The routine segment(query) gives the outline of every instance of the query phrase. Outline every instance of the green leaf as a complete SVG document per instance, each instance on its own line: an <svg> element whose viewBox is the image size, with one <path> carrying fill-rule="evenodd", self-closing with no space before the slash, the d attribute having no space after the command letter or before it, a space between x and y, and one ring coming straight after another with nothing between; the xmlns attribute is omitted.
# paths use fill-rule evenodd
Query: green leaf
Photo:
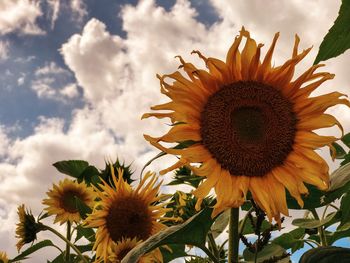
<svg viewBox="0 0 350 263"><path fill-rule="evenodd" d="M65 262L65 253L60 253L62 254L59 254L56 258L51 261L46 261L49 263L60 263Z"/></svg>
<svg viewBox="0 0 350 263"><path fill-rule="evenodd" d="M290 209L308 209L308 210L324 206L330 203L339 198L346 192L350 189L350 181L341 187L332 191L323 191L312 185L305 184L309 191L309 195L303 196L304 204L305 205L301 208L298 204L296 200L292 197L288 191L286 191L286 195L288 207Z"/></svg>
<svg viewBox="0 0 350 263"><path fill-rule="evenodd" d="M283 234L273 240L272 243L279 245L285 249L291 249L293 253L298 250L304 247L304 243L302 240L305 234L305 229L301 228L297 228L287 233Z"/></svg>
<svg viewBox="0 0 350 263"><path fill-rule="evenodd" d="M17 256L11 260L13 262L21 260L24 260L31 254L42 248L50 246L54 246L54 244L49 240L44 240L42 241L37 243L27 249Z"/></svg>
<svg viewBox="0 0 350 263"><path fill-rule="evenodd" d="M92 213L92 209L88 206L82 201L79 198L75 197L76 206L82 219L84 219L88 216L87 215Z"/></svg>
<svg viewBox="0 0 350 263"><path fill-rule="evenodd" d="M248 221L246 221L243 229L242 232L243 235L254 234L255 232L254 228L251 223L249 219L246 220ZM261 226L261 232L265 231L266 229L270 229L272 226L268 221L264 219Z"/></svg>
<svg viewBox="0 0 350 263"><path fill-rule="evenodd" d="M148 252L158 247L163 245L176 244L185 244L192 245L196 246L200 248L205 248L206 236L214 220L211 218L212 208L205 207L202 211L195 215L185 222L181 224L170 227L152 236L148 239L137 246L128 253L123 259L121 263L134 263L138 262L139 257Z"/></svg>
<svg viewBox="0 0 350 263"><path fill-rule="evenodd" d="M344 159L345 155L346 157L346 152L343 148L342 146L335 142L333 142L332 145L334 148L336 152L335 153L335 159Z"/></svg>
<svg viewBox="0 0 350 263"><path fill-rule="evenodd" d="M335 214L332 219L333 220L331 220L324 225L323 227L326 229L334 224L339 223L341 219L341 211L339 210L335 212L331 212L334 213L335 213Z"/></svg>
<svg viewBox="0 0 350 263"><path fill-rule="evenodd" d="M229 222L230 213L230 209L228 209L222 213L217 217L210 230L212 234L214 239L218 237L225 229L227 226Z"/></svg>
<svg viewBox="0 0 350 263"><path fill-rule="evenodd" d="M348 193L342 197L340 206L341 216L341 221L339 227L341 227L348 222L350 222L350 193Z"/></svg>
<svg viewBox="0 0 350 263"><path fill-rule="evenodd" d="M180 257L184 257L188 255L187 254L185 251L185 245L183 244L171 244L173 245L168 245L168 248L170 248L171 251L169 251L169 249L163 247L160 247L161 252L163 257L163 263L167 263L170 262L175 259Z"/></svg>
<svg viewBox="0 0 350 263"><path fill-rule="evenodd" d="M349 163L340 167L334 171L330 174L330 186L329 191L333 191L340 188L350 181L350 163Z"/></svg>
<svg viewBox="0 0 350 263"><path fill-rule="evenodd" d="M350 229L346 229L348 230L340 231L342 230L338 231L337 229L337 231L326 234L327 241L329 245L331 245L336 241L343 238L348 237L350 236Z"/></svg>
<svg viewBox="0 0 350 263"><path fill-rule="evenodd" d="M81 160L68 160L64 161L60 161L53 164L54 167L60 172L67 175L77 178L79 178L79 177L86 168L87 167L89 166L88 162Z"/></svg>
<svg viewBox="0 0 350 263"><path fill-rule="evenodd" d="M304 228L309 229L316 228L322 226L331 221L336 214L336 212L333 212L326 216L324 219L320 220L315 219L311 218L302 218L294 219L292 222L293 225Z"/></svg>
<svg viewBox="0 0 350 263"><path fill-rule="evenodd" d="M191 186L195 188L197 188L199 184L203 179L203 177L202 176L198 176L192 173L191 169L185 166L183 166L176 170L175 173L174 177L170 183L168 185L186 184Z"/></svg>
<svg viewBox="0 0 350 263"><path fill-rule="evenodd" d="M348 133L344 135L341 139L341 140L346 146L350 148L350 133Z"/></svg>
<svg viewBox="0 0 350 263"><path fill-rule="evenodd" d="M343 53L350 48L350 0L343 0L339 12L339 14L335 21L333 26L329 30L328 34L324 38L320 46L319 51L315 60L314 65L320 62L337 56Z"/></svg>
<svg viewBox="0 0 350 263"><path fill-rule="evenodd" d="M91 244L83 245L76 245L76 246L79 250L81 253L87 252L90 251L91 253L93 246L92 242Z"/></svg>
<svg viewBox="0 0 350 263"><path fill-rule="evenodd" d="M257 259L257 263L262 262L276 256L280 256L287 252L285 250L285 249L278 245L274 244L269 244L263 248L259 253L258 251ZM255 260L255 253L250 252L247 248L243 251L243 257L245 261L250 262L254 262ZM285 257L287 258L287 261L285 262L289 262L288 259L289 257ZM278 262L282 262L284 261L280 261Z"/></svg>
<svg viewBox="0 0 350 263"><path fill-rule="evenodd" d="M350 154L347 154L344 159L340 164L341 166L346 164L350 162Z"/></svg>
<svg viewBox="0 0 350 263"><path fill-rule="evenodd" d="M100 173L98 169L95 166L89 165L83 171L78 178L78 182L80 182L84 180L87 185L89 185L95 181L96 181L96 177L99 178ZM99 179L98 182L101 182Z"/></svg>
<svg viewBox="0 0 350 263"><path fill-rule="evenodd" d="M95 237L95 231L91 228L82 227L81 225L77 225L76 229L77 231L77 233L75 241L76 242L82 238L83 237L90 241L94 241Z"/></svg>

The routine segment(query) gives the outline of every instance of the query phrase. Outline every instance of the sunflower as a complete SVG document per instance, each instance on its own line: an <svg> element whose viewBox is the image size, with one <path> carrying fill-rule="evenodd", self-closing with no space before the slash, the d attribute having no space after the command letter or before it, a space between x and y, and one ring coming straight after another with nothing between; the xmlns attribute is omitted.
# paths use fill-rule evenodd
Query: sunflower
<svg viewBox="0 0 350 263"><path fill-rule="evenodd" d="M138 241L136 237L132 239L128 238L126 239L122 238L122 240L112 244L111 248L112 250L112 254L109 258L109 261L115 263L120 263L122 260L128 253L130 251L135 247L143 241ZM163 262L163 258L159 248L156 249L142 256L138 261L138 263L159 263Z"/></svg>
<svg viewBox="0 0 350 263"><path fill-rule="evenodd" d="M5 252L1 252L0 250L0 263L8 263L8 258L6 253Z"/></svg>
<svg viewBox="0 0 350 263"><path fill-rule="evenodd" d="M257 44L250 36L249 32L243 28L235 39L227 54L225 62L215 58L207 58L198 51L194 51L205 63L209 71L198 69L192 64L186 62L179 56L181 66L189 78L185 77L178 71L164 76L157 75L160 81L161 93L170 98L170 102L152 107L152 110L163 110L167 112L146 113L142 117L170 118L173 127L162 137L144 136L152 145L163 151L181 157L175 164L160 172L163 174L185 165L189 165L195 174L206 178L193 193L199 200L197 207L214 187L218 202L214 207L213 216L228 208L241 206L249 190L258 205L265 210L271 222L273 216L279 222L280 212L288 216L285 188L296 199L302 208L303 202L301 195L309 193L305 183L314 185L323 190L327 189L329 180L327 164L314 150L332 143L337 139L333 136L320 136L312 130L337 125L342 131L342 126L332 115L324 113L327 108L339 104L350 106L349 101L343 98L344 94L336 92L315 97L309 96L324 81L332 79L335 75L325 72L314 73L318 68L325 65L313 65L305 72L293 80L295 67L309 52L311 48L298 52L299 37L295 35L295 43L291 58L281 65L276 67L271 64L273 52L280 33L276 33L264 59L260 59L262 44ZM167 148L159 142L171 143L190 142L191 146L181 149ZM239 45L246 39L243 49L240 52ZM173 83L166 83L167 78L171 79Z"/></svg>
<svg viewBox="0 0 350 263"><path fill-rule="evenodd" d="M57 185L53 184L53 189L47 192L48 198L44 199L42 203L48 206L45 210L51 215L56 215L54 223L60 222L62 224L68 221L72 223L73 222L79 222L81 219L79 212L76 205L76 198L78 199L88 206L92 207L95 199L95 195L93 190L84 183L79 183L75 181L70 180L66 178Z"/></svg>
<svg viewBox="0 0 350 263"><path fill-rule="evenodd" d="M116 178L113 168L112 173L113 187L104 181L100 186L101 190L96 188L97 194L100 199L96 204L92 213L85 219L85 227L97 227L96 237L96 241L93 248L96 252L96 258L102 258L106 261L112 252L112 244L122 241L122 239L133 239L144 240L156 233L165 227L159 220L169 209L164 208L164 204L159 204L160 197L158 195L160 184L156 184L157 178L154 173L147 172L135 190L123 179L123 170L118 169L118 179Z"/></svg>
<svg viewBox="0 0 350 263"><path fill-rule="evenodd" d="M17 224L16 231L16 236L19 240L16 245L19 252L21 248L22 248L24 244L30 243L36 240L37 236L35 235L42 230L43 230L41 223L37 223L34 217L30 211L26 210L24 204L23 204L18 207L18 209L19 223Z"/></svg>

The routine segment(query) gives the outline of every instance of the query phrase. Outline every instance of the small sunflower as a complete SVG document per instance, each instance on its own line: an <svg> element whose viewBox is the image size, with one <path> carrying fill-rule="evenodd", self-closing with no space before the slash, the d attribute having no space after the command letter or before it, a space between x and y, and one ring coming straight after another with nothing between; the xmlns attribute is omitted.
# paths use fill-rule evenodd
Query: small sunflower
<svg viewBox="0 0 350 263"><path fill-rule="evenodd" d="M136 237L132 239L128 238L126 239L122 238L122 240L117 242L113 242L112 247L111 245L112 254L109 258L109 261L115 263L120 263L122 260L128 253L130 251L135 247L143 241L138 241ZM163 258L159 248L156 249L142 256L138 261L138 263L161 263L163 262Z"/></svg>
<svg viewBox="0 0 350 263"><path fill-rule="evenodd" d="M19 252L21 248L22 248L24 244L30 243L36 240L37 236L35 235L42 230L41 223L37 223L34 217L30 211L26 210L24 205L23 204L18 207L18 209L19 223L17 224L16 231L16 236L19 240L16 245Z"/></svg>
<svg viewBox="0 0 350 263"><path fill-rule="evenodd" d="M160 184L156 184L157 178L154 173L148 172L140 182L139 186L134 190L123 178L123 170L118 169L118 180L112 169L112 176L114 187L104 182L100 185L101 191L96 188L97 194L100 199L96 204L95 208L92 213L85 220L85 226L90 227L97 227L96 237L96 241L93 248L96 252L96 257L106 260L112 254L111 249L113 242L117 243L125 239L131 239L144 240L156 233L165 227L159 220L169 209L164 208L163 204L157 202L161 199L158 195Z"/></svg>
<svg viewBox="0 0 350 263"><path fill-rule="evenodd" d="M8 263L8 258L6 252L1 252L0 250L0 263Z"/></svg>
<svg viewBox="0 0 350 263"><path fill-rule="evenodd" d="M142 117L170 118L173 127L166 134L160 137L144 136L152 145L167 153L180 156L178 162L161 172L161 175L184 165L190 165L195 174L206 178L193 193L200 201L214 188L218 200L214 208L213 216L230 207L239 207L245 200L247 192L250 191L255 201L267 214L270 220L274 217L278 221L281 213L288 215L285 189L303 206L301 195L309 193L304 183L315 185L320 189L327 189L329 180L327 163L313 150L330 144L337 139L333 136L320 136L312 131L318 129L337 125L342 131L342 126L332 115L324 113L329 107L339 104L350 106L349 101L343 98L344 94L337 92L310 98L311 93L327 80L332 79L335 75L325 72L314 73L318 68L325 65L314 65L293 81L295 67L309 52L311 48L298 52L299 38L296 34L292 57L280 66L271 65L272 57L279 33L274 36L272 43L264 58L260 60L262 44L258 44L243 27L228 52L225 62L215 58L207 58L198 51L194 51L206 64L208 71L197 69L193 64L185 62L179 55L181 66L188 76L188 79L178 71L168 75L159 76L162 93L170 98L170 102L152 107L152 110L163 110L167 112L147 113ZM192 142L192 146L182 149L166 148L160 142L171 143ZM238 49L244 38L246 40L242 52ZM167 83L166 78L172 79L173 83Z"/></svg>
<svg viewBox="0 0 350 263"><path fill-rule="evenodd" d="M45 210L51 215L56 215L54 223L60 222L62 224L68 221L73 222L79 222L81 219L79 212L76 206L76 197L88 206L92 207L94 203L95 197L94 191L84 183L79 183L75 181L70 180L66 178L57 185L53 184L53 189L47 192L48 198L44 199L42 203L48 206Z"/></svg>

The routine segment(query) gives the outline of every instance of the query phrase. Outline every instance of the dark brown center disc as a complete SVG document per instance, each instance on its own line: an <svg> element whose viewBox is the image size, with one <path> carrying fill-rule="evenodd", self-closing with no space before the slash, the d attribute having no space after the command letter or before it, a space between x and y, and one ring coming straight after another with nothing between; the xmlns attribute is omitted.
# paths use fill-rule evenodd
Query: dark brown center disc
<svg viewBox="0 0 350 263"><path fill-rule="evenodd" d="M144 240L148 238L151 234L152 230L152 215L148 208L147 204L137 196L128 196L123 198L120 198L114 201L109 210L109 212L106 218L106 226L110 234L111 239L115 242L120 241L123 237L132 239L136 237L139 239Z"/></svg>
<svg viewBox="0 0 350 263"><path fill-rule="evenodd" d="M61 201L61 207L66 211L70 213L74 213L78 212L78 210L76 206L76 198L81 199L79 200L84 201L83 197L81 193L73 189L71 190L65 190L60 201Z"/></svg>
<svg viewBox="0 0 350 263"><path fill-rule="evenodd" d="M277 166L282 165L287 156L293 149L296 127L296 116L294 112L292 103L287 99L276 89L271 86L261 83L253 81L240 81L225 86L208 98L208 100L201 114L201 129L202 143L219 163L233 175L258 176L263 176Z"/></svg>

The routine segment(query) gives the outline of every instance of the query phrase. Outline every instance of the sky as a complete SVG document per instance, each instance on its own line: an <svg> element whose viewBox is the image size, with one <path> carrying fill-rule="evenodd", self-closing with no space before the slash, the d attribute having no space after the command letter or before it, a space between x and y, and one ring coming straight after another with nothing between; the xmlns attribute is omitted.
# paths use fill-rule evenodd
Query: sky
<svg viewBox="0 0 350 263"><path fill-rule="evenodd" d="M23 203L37 215L42 209L41 201L50 187L64 177L53 168L52 163L62 160L83 159L103 169L105 160L119 158L133 164L136 172L158 152L144 141L142 134L162 135L168 128L165 121L148 119L141 121L140 117L150 106L166 101L159 91L159 82L155 74L167 74L176 70L180 62L173 57L179 55L199 66L204 67L197 57L189 54L193 50L200 50L203 54L223 59L234 38L243 25L259 43L265 43L264 54L276 32L281 32L274 58L276 66L291 57L295 33L300 36L302 49L314 46L312 51L298 68L296 76L312 64L322 39L332 25L340 6L340 1L314 0L274 0L270 1L248 0L176 0L132 0L0 0L0 195L0 250L6 251L11 257L16 255L14 231L17 220L16 208ZM318 93L337 91L350 95L348 67L350 56L348 52L340 57L327 61L325 70L336 74L336 78L324 84ZM349 113L345 107L341 106L328 110L342 122L346 132L350 130ZM51 250L36 253L29 262L34 262L43 257L50 258ZM150 167L158 171L173 160L168 157ZM328 129L319 133L340 135L336 129ZM51 238L48 233L40 233L39 238ZM332 169L337 167L327 158Z"/></svg>

